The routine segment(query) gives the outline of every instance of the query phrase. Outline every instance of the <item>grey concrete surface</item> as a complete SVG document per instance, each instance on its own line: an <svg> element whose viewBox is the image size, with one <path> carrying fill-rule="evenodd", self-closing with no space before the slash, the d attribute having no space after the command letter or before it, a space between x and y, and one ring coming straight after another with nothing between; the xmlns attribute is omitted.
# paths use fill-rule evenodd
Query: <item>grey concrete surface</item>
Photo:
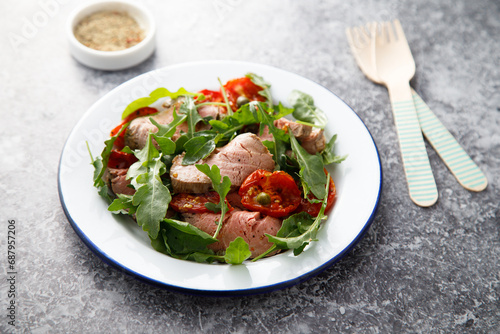
<svg viewBox="0 0 500 334"><path fill-rule="evenodd" d="M154 55L140 66L117 72L102 72L80 65L68 54L64 28L67 16L79 2L58 0L22 1L4 0L0 4L0 208L0 333L432 333L500 333L500 190L500 3L495 0L441 0L268 1L216 0L182 2L147 0L141 2L153 11L158 24L158 47ZM173 64L208 59L242 60L276 66L299 74L327 87L350 105L366 123L379 149L384 175L383 190L378 213L367 235L345 258L316 277L284 290L254 296L223 298L191 296L152 287L109 266L89 250L73 230L63 212L57 190L57 163L66 138L85 111L98 99L118 85L142 73ZM367 80L359 70L349 50L344 31L346 27L377 20L390 20L398 17L401 21L418 67L412 85L490 179L488 189L477 194L462 189L433 150L427 146L440 197L437 204L427 209L414 206L406 194L406 185L386 89ZM16 222L15 328L9 321L8 229L10 219Z"/></svg>

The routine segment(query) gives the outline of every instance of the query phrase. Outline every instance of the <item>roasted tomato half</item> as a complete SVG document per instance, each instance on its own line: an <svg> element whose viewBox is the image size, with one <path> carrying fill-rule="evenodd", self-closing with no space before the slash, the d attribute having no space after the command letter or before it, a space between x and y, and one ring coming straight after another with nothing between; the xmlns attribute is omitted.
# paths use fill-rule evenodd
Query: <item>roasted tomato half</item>
<svg viewBox="0 0 500 334"><path fill-rule="evenodd" d="M302 197L301 202L296 211L297 212L302 212L304 211L310 214L311 216L316 217L319 213L322 204L321 202L317 203L312 203L306 198ZM333 206L335 202L336 198L336 188L333 180L330 176L330 182L328 195L326 208L325 209L325 213L329 211ZM311 193L308 194L309 199L316 200L318 199ZM326 169L324 173L327 173Z"/></svg>
<svg viewBox="0 0 500 334"><path fill-rule="evenodd" d="M108 162L108 167L111 168L120 169L124 169L128 168L134 163L139 160L135 157L135 155L127 153L114 149L113 149L110 154Z"/></svg>
<svg viewBox="0 0 500 334"><path fill-rule="evenodd" d="M224 86L228 99L228 101L233 111L236 111L244 102L248 103L250 101L265 101L265 98L261 95L259 93L263 88L253 83L250 78L246 77L241 77L243 78L234 79L227 82Z"/></svg>
<svg viewBox="0 0 500 334"><path fill-rule="evenodd" d="M199 92L205 96L205 99L199 102L224 102L224 99L222 93L219 91L217 91L209 90L206 89Z"/></svg>
<svg viewBox="0 0 500 334"><path fill-rule="evenodd" d="M205 204L209 202L216 204L218 204L220 200L220 196L215 192L207 192L209 193L196 194L186 193L182 193L174 195L170 203L170 207L174 210L181 213L201 213L212 212L205 207Z"/></svg>
<svg viewBox="0 0 500 334"><path fill-rule="evenodd" d="M137 110L128 116L117 126L111 131L110 136L114 136L119 133L123 126L131 121L136 118L153 114L158 112L157 109L149 107L145 107ZM114 147L121 150L125 145L124 140L125 128L116 139L114 143Z"/></svg>
<svg viewBox="0 0 500 334"><path fill-rule="evenodd" d="M243 183L239 190L239 194L242 198L241 202L244 207L250 210L259 212L274 217L282 217L286 216L295 210L299 205L301 201L301 193L294 179L288 173L281 171L270 172L265 170L259 169L249 175Z"/></svg>

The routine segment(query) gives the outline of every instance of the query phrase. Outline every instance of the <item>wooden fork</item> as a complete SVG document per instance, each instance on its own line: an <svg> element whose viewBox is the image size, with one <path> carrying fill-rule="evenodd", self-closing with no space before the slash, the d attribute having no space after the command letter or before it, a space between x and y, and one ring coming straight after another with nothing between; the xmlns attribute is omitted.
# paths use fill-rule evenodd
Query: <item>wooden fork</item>
<svg viewBox="0 0 500 334"><path fill-rule="evenodd" d="M438 192L427 154L416 112L409 83L415 72L415 63L399 21L394 21L394 28L390 22L380 23L380 30L377 36L371 36L375 31L371 29L370 35L364 37L365 44L357 46L361 48L367 48L371 50L371 54L376 70L376 77L379 82L385 85L389 92L396 128L399 140L401 155L408 186L409 195L413 202L419 206L426 207L433 205L438 200ZM375 38L375 43L368 42Z"/></svg>
<svg viewBox="0 0 500 334"><path fill-rule="evenodd" d="M486 189L488 182L484 174L432 111L418 94L412 88L412 95L418 118L421 129L425 137L460 184L466 189L477 192ZM374 48L377 35L377 23L373 22L365 26L349 28L346 31L348 41L352 52L358 65L364 74L372 81L379 84L381 83L375 65Z"/></svg>

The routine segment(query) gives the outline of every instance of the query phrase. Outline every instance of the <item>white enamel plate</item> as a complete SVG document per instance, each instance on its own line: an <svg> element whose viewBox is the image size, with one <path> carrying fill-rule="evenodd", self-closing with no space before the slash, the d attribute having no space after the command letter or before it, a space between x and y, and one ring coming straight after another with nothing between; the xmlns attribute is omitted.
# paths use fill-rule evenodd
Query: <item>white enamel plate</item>
<svg viewBox="0 0 500 334"><path fill-rule="evenodd" d="M62 152L59 169L59 192L62 205L72 226L88 247L106 262L148 283L188 293L215 295L244 295L270 291L290 286L310 278L335 263L351 250L366 232L374 218L380 198L382 181L380 160L376 146L366 126L354 111L334 94L318 84L300 76L277 68L250 63L221 61L209 61L184 64L168 67L143 74L119 86L95 103L85 114L70 134ZM342 155L349 154L347 160L330 168L337 190L337 202L317 235L318 241L312 243L297 257L289 252L242 265L202 264L175 259L155 251L151 246L147 235L130 217L114 215L107 211L107 204L98 194L92 184L93 171L86 143L95 157L100 154L111 129L119 123L122 111L133 100L145 96L158 87L163 87L176 92L181 86L192 92L206 89L219 90L218 78L223 82L242 76L249 72L257 73L272 85L271 91L276 103L280 101L286 105L287 98L292 90L297 89L313 96L316 106L325 111L329 120L325 133L328 139L337 133L336 154Z"/></svg>

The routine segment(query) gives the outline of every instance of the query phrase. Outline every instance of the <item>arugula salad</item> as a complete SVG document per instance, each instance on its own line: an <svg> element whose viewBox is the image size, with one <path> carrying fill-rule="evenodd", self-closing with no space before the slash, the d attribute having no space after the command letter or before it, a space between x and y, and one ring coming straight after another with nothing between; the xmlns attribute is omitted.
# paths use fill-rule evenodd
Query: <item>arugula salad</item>
<svg viewBox="0 0 500 334"><path fill-rule="evenodd" d="M319 228L336 201L335 185L325 166L342 162L347 157L335 155L336 134L327 140L324 133L327 118L324 112L314 105L313 97L303 92L295 90L291 92L286 105L273 101L270 84L257 74L249 73L243 77L230 80L224 84L219 80L219 89L193 92L181 88L174 92L164 88L158 88L145 97L132 101L123 112L121 122L112 130L100 156L94 157L89 151L94 169L93 183L99 194L109 203L108 212L131 216L148 235L154 249L174 258L205 263L241 264L245 261L253 261L291 249L294 255L299 255L309 243L315 240Z"/></svg>

